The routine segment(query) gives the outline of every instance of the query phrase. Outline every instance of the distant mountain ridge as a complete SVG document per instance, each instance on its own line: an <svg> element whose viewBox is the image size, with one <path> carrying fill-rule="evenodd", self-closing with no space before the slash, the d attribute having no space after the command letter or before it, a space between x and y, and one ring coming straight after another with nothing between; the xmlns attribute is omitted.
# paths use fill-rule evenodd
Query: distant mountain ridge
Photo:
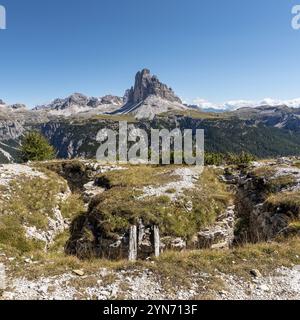
<svg viewBox="0 0 300 320"><path fill-rule="evenodd" d="M75 114L91 112L97 112L102 113L107 112L111 112L121 107L123 103L123 98L115 96L109 95L104 96L99 98L95 97L88 97L80 93L75 93L64 99L56 99L49 104L37 106L32 110L39 111L44 111L48 112L53 115L71 116Z"/></svg>
<svg viewBox="0 0 300 320"><path fill-rule="evenodd" d="M32 110L47 112L52 115L63 116L70 116L82 114L88 115L95 114L131 114L138 118L152 118L157 114L165 112L169 110L184 110L188 108L183 104L180 98L174 93L172 89L165 84L161 83L156 76L152 75L148 69L144 69L136 74L134 86L126 91L124 97L120 97L111 95L107 95L99 98L95 97L88 97L80 93L75 93L64 99L56 99L48 104L37 106Z"/></svg>
<svg viewBox="0 0 300 320"><path fill-rule="evenodd" d="M235 100L226 102L222 104L215 104L202 99L196 99L195 103L191 105L184 103L174 92L170 87L160 81L157 76L151 74L150 69L144 69L136 73L134 85L130 89L126 90L123 97L108 95L101 97L89 97L80 93L74 93L65 98L58 98L47 104L37 106L31 110L38 112L42 112L54 116L61 116L65 117L80 116L89 117L89 116L105 114L118 115L124 115L129 114L138 119L152 119L157 115L171 111L186 111L191 110L214 113L231 112L239 116L247 114L252 115L262 112L262 108L270 107L277 108L282 108L285 106L293 109L288 112L288 114L297 113L296 109L300 108L300 98L282 101L267 98L259 102L244 100ZM26 110L26 106L22 104L7 105L3 100L0 100L0 110L9 109L12 111Z"/></svg>
<svg viewBox="0 0 300 320"><path fill-rule="evenodd" d="M254 123L262 123L270 127L283 128L289 130L300 132L300 108L292 108L285 105L273 106L266 105L254 108L243 108L235 111L234 115L238 117L239 119L251 121Z"/></svg>
<svg viewBox="0 0 300 320"><path fill-rule="evenodd" d="M291 108L300 108L300 98L293 99L287 100L277 100L269 98L266 98L262 100L257 102L256 101L240 100L235 100L224 102L226 103L218 104L212 103L203 99L196 99L193 104L194 108L197 108L204 111L211 112L226 112L235 111L242 108L258 108L262 106L269 106L271 107L282 106L284 105Z"/></svg>
<svg viewBox="0 0 300 320"><path fill-rule="evenodd" d="M75 93L65 98L58 98L47 104L28 109L22 104L15 104L9 105L0 99L0 163L17 161L19 157L18 152L23 134L29 130L39 130L47 137L56 148L58 157L64 158L83 157L94 157L98 145L96 139L97 131L103 128L117 129L117 122L123 119L131 122L133 126L147 130L151 128L182 129L205 129L205 149L212 152L236 152L247 151L260 157L292 155L300 155L300 108L296 108L298 104L297 99L280 104L273 100L267 99L263 105L254 105L243 100L228 103L221 112L206 102L202 102L203 109L196 105L188 105L183 103L170 87L163 83L146 68L136 74L134 86L125 92L124 97L109 95L102 97L89 97L79 93Z"/></svg>

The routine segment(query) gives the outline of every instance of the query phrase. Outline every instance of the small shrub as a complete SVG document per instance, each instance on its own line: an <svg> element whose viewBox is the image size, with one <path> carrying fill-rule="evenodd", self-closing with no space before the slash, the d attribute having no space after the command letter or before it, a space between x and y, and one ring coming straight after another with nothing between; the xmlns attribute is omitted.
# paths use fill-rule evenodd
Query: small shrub
<svg viewBox="0 0 300 320"><path fill-rule="evenodd" d="M252 155L246 152L241 152L240 154L228 153L214 153L206 152L205 155L205 164L208 165L214 165L218 166L223 165L246 165L255 160L255 156Z"/></svg>

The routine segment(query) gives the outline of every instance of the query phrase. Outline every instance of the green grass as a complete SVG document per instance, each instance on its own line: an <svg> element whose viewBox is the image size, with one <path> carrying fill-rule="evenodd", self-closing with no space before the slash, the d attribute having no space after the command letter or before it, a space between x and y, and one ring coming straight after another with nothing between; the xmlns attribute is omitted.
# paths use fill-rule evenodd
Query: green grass
<svg viewBox="0 0 300 320"><path fill-rule="evenodd" d="M292 186L296 184L296 180L294 176L292 175L285 175L269 179L267 183L267 187L270 193L271 192L277 192L284 188L287 188Z"/></svg>
<svg viewBox="0 0 300 320"><path fill-rule="evenodd" d="M272 193L276 193L285 188L291 187L291 186L295 185L296 181L295 177L291 174L283 175L275 177L274 177L276 173L276 168L271 167L267 166L263 166L254 169L249 173L257 179L261 179L261 186L259 187L263 187L264 191L267 195Z"/></svg>
<svg viewBox="0 0 300 320"><path fill-rule="evenodd" d="M287 241L267 243L249 244L229 250L212 250L208 249L202 250L176 252L168 251L163 254L157 259L156 264L151 268L158 272L170 288L171 287L175 288L181 284L189 285L189 275L196 272L207 273L212 276L216 275L216 272L222 272L226 274L234 274L250 280L250 270L257 269L263 274L268 275L277 268L283 266L290 267L294 264L300 264L299 254L300 250L300 243L299 238L295 237Z"/></svg>
<svg viewBox="0 0 300 320"><path fill-rule="evenodd" d="M193 211L196 218L196 226L199 231L200 227L206 226L214 222L218 215L224 212L228 206L232 199L232 194L228 190L227 186L219 181L218 173L214 169L206 168L201 175L197 183L197 188L190 190L186 191L186 196L191 197L193 204Z"/></svg>
<svg viewBox="0 0 300 320"><path fill-rule="evenodd" d="M121 170L113 171L103 174L99 175L96 179L98 182L98 184L104 183L110 188L118 187L131 188L142 188L143 186L152 185L158 186L169 182L176 181L177 177L171 174L175 167L169 166L164 167L152 166L140 165L138 166L124 166L125 170Z"/></svg>
<svg viewBox="0 0 300 320"><path fill-rule="evenodd" d="M195 119L226 119L230 117L230 115L226 113L221 113L205 112L194 110L189 110L183 111L177 110L175 111L170 111L157 115L158 118L164 118L170 116L185 117Z"/></svg>
<svg viewBox="0 0 300 320"><path fill-rule="evenodd" d="M300 229L300 221L294 221L290 223L289 226L289 227L294 229L298 231L299 233Z"/></svg>
<svg viewBox="0 0 300 320"><path fill-rule="evenodd" d="M71 194L67 199L60 204L60 209L62 214L64 218L67 218L71 220L78 216L86 211L81 195L77 194Z"/></svg>
<svg viewBox="0 0 300 320"><path fill-rule="evenodd" d="M129 115L107 115L103 114L101 115L96 115L89 119L92 120L109 120L115 122L126 121L129 123L134 123L138 121L133 117L135 116Z"/></svg>
<svg viewBox="0 0 300 320"><path fill-rule="evenodd" d="M297 162L294 162L293 166L297 168L300 168L300 161L295 161Z"/></svg>
<svg viewBox="0 0 300 320"><path fill-rule="evenodd" d="M275 194L270 195L267 199L266 201L266 205L271 208L280 208L288 213L291 212L295 214L293 215L299 215L300 213L300 191L295 191L297 192L283 192Z"/></svg>
<svg viewBox="0 0 300 320"><path fill-rule="evenodd" d="M10 252L16 255L21 255L25 253L38 251L45 246L44 242L32 240L25 236L25 230L24 226L33 226L42 231L47 231L49 227L49 218L53 218L54 213L53 208L60 208L63 216L66 218L72 219L77 215L84 211L83 203L80 197L76 194L72 195L63 201L57 195L61 193L66 193L67 189L67 183L56 174L45 169L44 172L47 177L26 177L22 176L16 179L11 181L8 187L2 188L1 193L10 197L5 197L1 200L0 215L0 247L6 252Z"/></svg>
<svg viewBox="0 0 300 320"><path fill-rule="evenodd" d="M53 209L59 202L57 195L66 191L66 183L58 178L51 173L47 179L36 177L32 178L26 177L21 177L11 182L9 186L9 198L6 202L2 204L1 211L1 215L13 215L17 216L20 222L36 226L37 228L45 230L47 228L48 224L47 216L52 217L53 215Z"/></svg>
<svg viewBox="0 0 300 320"><path fill-rule="evenodd" d="M253 170L252 170L250 174L257 178L269 178L273 176L276 172L275 168L274 168L267 166L260 166L262 167L258 167Z"/></svg>
<svg viewBox="0 0 300 320"><path fill-rule="evenodd" d="M16 256L20 255L37 250L43 250L43 243L38 241L32 240L25 237L25 231L20 221L19 217L15 215L0 215L0 249L9 255Z"/></svg>

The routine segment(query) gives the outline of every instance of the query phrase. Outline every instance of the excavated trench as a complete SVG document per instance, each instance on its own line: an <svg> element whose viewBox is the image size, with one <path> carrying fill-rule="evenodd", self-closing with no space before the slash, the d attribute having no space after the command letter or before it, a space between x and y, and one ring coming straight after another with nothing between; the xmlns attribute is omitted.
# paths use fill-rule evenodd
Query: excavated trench
<svg viewBox="0 0 300 320"><path fill-rule="evenodd" d="M299 207L288 203L272 204L267 201L269 195L284 192L284 187L280 185L276 186L270 185L270 177L258 177L243 169L228 177L228 181L235 186L235 198L236 218L235 229L234 244L238 245L246 243L253 243L272 240L275 240L279 237L286 237L292 235L296 235L298 231L290 227L290 223L294 220L299 219Z"/></svg>
<svg viewBox="0 0 300 320"><path fill-rule="evenodd" d="M214 249L222 249L245 243L270 240L287 230L291 216L282 210L274 213L274 208L268 208L264 205L266 182L250 175L244 167L232 172L226 171L221 180L229 185L234 195L234 201L223 214L219 216L214 224L209 227L198 232L196 239L188 243L182 238L165 237L161 240L154 224L145 224L141 219L133 225L135 230L129 229L117 234L109 234L104 223L93 212L97 195L110 188L109 181L103 176L96 178L100 171L96 164L66 161L58 164L49 164L48 169L53 170L66 179L72 191L81 193L87 205L87 213L81 215L72 222L70 229L71 236L65 247L66 253L83 258L94 256L111 259L137 258L144 259L166 249L176 250L209 248Z"/></svg>
<svg viewBox="0 0 300 320"><path fill-rule="evenodd" d="M231 247L236 243L235 236L236 203L231 203L229 207L219 216L213 225L198 232L196 237L188 243L183 238L177 237L164 237L160 240L159 232L154 224L146 224L140 219L137 224L134 224L135 230L130 229L117 235L109 235L105 229L105 225L101 225L98 217L93 213L92 208L96 206L97 196L106 190L110 189L110 182L102 175L96 176L104 171L98 169L96 164L84 163L77 161L66 161L57 163L48 163L47 168L55 172L61 176L67 181L72 192L80 193L87 205L87 212L74 219L71 224L70 229L70 237L66 244L65 249L66 253L83 259L95 256L110 259L121 259L133 257L132 259L145 259L153 255L158 255L158 252L168 249L176 250L209 248L214 249L223 249ZM226 183L231 184L231 180L226 178ZM132 245L132 237L136 244Z"/></svg>

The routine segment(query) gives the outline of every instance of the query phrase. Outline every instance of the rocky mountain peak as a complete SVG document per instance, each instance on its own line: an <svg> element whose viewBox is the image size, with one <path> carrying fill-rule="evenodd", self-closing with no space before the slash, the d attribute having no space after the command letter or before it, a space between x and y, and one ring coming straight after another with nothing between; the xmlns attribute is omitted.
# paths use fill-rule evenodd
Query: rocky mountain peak
<svg viewBox="0 0 300 320"><path fill-rule="evenodd" d="M138 72L135 77L135 83L133 87L125 93L126 99L125 99L128 104L137 104L143 101L147 98L152 95L156 96L168 101L182 103L179 97L176 96L172 89L165 84L161 83L156 75L151 75L150 69L144 69Z"/></svg>
<svg viewBox="0 0 300 320"><path fill-rule="evenodd" d="M25 110L26 108L26 106L27 105L18 103L16 104L9 105L9 109L10 108L13 110Z"/></svg>
<svg viewBox="0 0 300 320"><path fill-rule="evenodd" d="M75 93L71 95L70 95L66 100L62 108L63 109L67 108L73 105L82 106L83 106L87 105L88 101L88 97L80 93Z"/></svg>
<svg viewBox="0 0 300 320"><path fill-rule="evenodd" d="M3 110L8 111L22 111L26 109L26 105L24 104L17 103L9 105L6 103L1 99L0 100L0 105L2 112Z"/></svg>
<svg viewBox="0 0 300 320"><path fill-rule="evenodd" d="M66 116L71 116L81 114L89 115L100 114L113 111L119 108L123 105L123 98L111 95L107 95L103 97L89 97L83 94L79 93L74 93L69 96L65 98L60 98L56 99L50 103L44 105L38 106L33 109L36 111L44 111L48 112L53 115Z"/></svg>
<svg viewBox="0 0 300 320"><path fill-rule="evenodd" d="M116 105L122 105L123 103L123 99L120 97L111 95L107 95L101 98L101 104L102 104L111 105L109 104Z"/></svg>

